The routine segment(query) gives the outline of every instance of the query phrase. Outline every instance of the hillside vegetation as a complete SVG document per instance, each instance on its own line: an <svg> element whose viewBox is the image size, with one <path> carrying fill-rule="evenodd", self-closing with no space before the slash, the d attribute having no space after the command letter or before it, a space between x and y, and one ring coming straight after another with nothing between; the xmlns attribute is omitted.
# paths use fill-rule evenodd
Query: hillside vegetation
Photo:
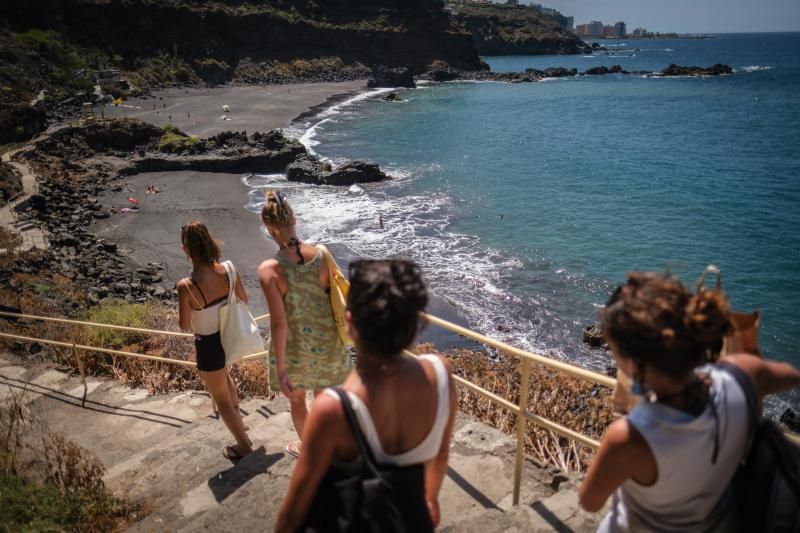
<svg viewBox="0 0 800 533"><path fill-rule="evenodd" d="M4 0L0 5L0 143L23 140L43 129L55 106L61 107L63 100L92 89L91 70L118 67L133 85L140 88L205 83L217 84L238 80L255 83L357 79L367 77L371 65L410 66L418 73L438 59L463 70L483 68L469 34L449 17L440 0L278 0L274 1L186 0ZM111 84L109 93L124 97L128 88ZM39 94L45 98L34 108L30 104Z"/></svg>
<svg viewBox="0 0 800 533"><path fill-rule="evenodd" d="M556 18L544 14L527 6L515 6L491 4L469 4L459 8L456 18L470 32L481 55L526 55L549 54L570 54L581 53L586 47L585 43L573 34L562 27Z"/></svg>

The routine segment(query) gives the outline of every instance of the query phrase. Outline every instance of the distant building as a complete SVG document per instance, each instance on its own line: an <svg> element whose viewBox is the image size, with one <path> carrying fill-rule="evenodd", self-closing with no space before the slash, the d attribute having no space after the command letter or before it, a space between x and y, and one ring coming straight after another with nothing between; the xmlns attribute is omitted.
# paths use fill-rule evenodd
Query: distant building
<svg viewBox="0 0 800 533"><path fill-rule="evenodd" d="M602 31L602 37L605 38L616 38L617 36L617 31L615 26L608 25L604 25Z"/></svg>
<svg viewBox="0 0 800 533"><path fill-rule="evenodd" d="M646 29L639 27L641 28L636 28L631 34L635 37L646 37L648 33Z"/></svg>
<svg viewBox="0 0 800 533"><path fill-rule="evenodd" d="M506 5L510 5L515 6L519 5L519 0L506 0Z"/></svg>
<svg viewBox="0 0 800 533"><path fill-rule="evenodd" d="M588 28L589 32L586 34L591 37L602 37L603 33L603 26L602 22L598 21L592 21L588 24Z"/></svg>
<svg viewBox="0 0 800 533"><path fill-rule="evenodd" d="M572 16L566 16L568 17L564 17L565 21L564 28L568 30L569 31L573 31L574 25L574 17Z"/></svg>
<svg viewBox="0 0 800 533"><path fill-rule="evenodd" d="M623 22L618 22L613 26L616 30L616 37L620 38L624 38L627 34L626 28L626 24Z"/></svg>

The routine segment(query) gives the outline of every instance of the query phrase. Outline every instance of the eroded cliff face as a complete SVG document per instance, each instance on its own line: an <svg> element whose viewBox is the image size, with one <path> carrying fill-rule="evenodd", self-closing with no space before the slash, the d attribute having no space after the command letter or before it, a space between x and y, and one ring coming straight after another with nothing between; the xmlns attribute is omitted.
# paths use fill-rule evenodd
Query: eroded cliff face
<svg viewBox="0 0 800 533"><path fill-rule="evenodd" d="M481 55L530 55L553 54L571 54L582 53L587 49L586 44L573 34L562 27L554 18L542 14L528 6L484 5L473 4L460 8L455 18L469 31Z"/></svg>
<svg viewBox="0 0 800 533"><path fill-rule="evenodd" d="M481 68L477 51L468 34L452 23L439 0L381 0L366 2L351 0L289 0L274 2L253 1L245 2L201 0L6 0L0 10L0 17L6 17L14 29L41 28L54 29L81 44L111 51L121 56L128 66L134 66L134 59L152 56L165 52L189 60L212 58L224 62L232 74L238 62L245 58L256 60L287 60L301 58L339 57L346 63L405 65L421 71L434 60L439 59L459 68L472 69Z"/></svg>

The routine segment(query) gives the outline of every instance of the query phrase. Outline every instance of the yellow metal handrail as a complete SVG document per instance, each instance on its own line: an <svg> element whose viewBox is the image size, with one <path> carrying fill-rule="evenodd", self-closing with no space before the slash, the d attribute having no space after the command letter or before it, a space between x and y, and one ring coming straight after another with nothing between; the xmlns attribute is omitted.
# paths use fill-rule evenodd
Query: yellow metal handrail
<svg viewBox="0 0 800 533"><path fill-rule="evenodd" d="M557 434L570 439L595 450L599 447L599 442L591 438L557 423L528 411L528 403L531 363L541 364L581 379L611 387L616 384L616 380L576 366L540 355L525 351L426 313L420 313L421 318L438 327L494 348L504 353L519 357L521 362L521 383L519 404L515 404L459 376L452 376L457 383L488 399L501 407L510 411L517 416L516 446L513 503L518 505L520 492L522 468L524 461L524 439L526 432L526 423L530 421ZM194 362L63 342L0 332L0 337L30 342L37 342L70 348L76 353L80 350L97 352L182 365L192 367L197 366ZM158 335L163 335L188 338L194 336L189 333L141 328L61 318L0 311L0 317L45 321L80 326L97 327ZM242 357L241 361L252 360L264 357L269 352L263 351ZM269 313L255 318L259 321L269 318ZM411 351L406 354L415 355Z"/></svg>

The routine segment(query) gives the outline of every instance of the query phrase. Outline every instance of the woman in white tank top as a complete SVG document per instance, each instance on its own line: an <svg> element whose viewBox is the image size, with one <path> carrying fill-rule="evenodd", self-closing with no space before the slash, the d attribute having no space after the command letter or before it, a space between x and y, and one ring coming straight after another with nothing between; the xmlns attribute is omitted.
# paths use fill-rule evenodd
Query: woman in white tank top
<svg viewBox="0 0 800 533"><path fill-rule="evenodd" d="M419 359L402 353L413 341L419 329L418 313L427 305L427 292L417 266L407 260L357 261L350 265L350 288L346 319L359 356L356 365L343 384L355 412L358 423L377 462L402 466L424 464L425 476L418 489L428 503L430 530L439 523L438 494L445 474L456 405L455 389L446 364L437 356L423 356ZM341 471L349 471L359 458L358 446L348 424L338 395L329 388L315 400L302 436L304 448L293 474L288 493L278 517L276 531L292 532L302 525L323 477L331 466Z"/></svg>
<svg viewBox="0 0 800 533"><path fill-rule="evenodd" d="M746 453L749 434L746 397L741 387L729 373L713 365L701 366L709 354L718 354L729 327L727 298L720 292L707 290L691 295L678 280L665 275L631 273L627 283L615 292L601 314L602 327L620 371L631 377L633 393L641 398L630 414L610 425L580 490L581 505L590 512L598 511L613 493L611 509L597 531L607 532L636 531L681 532L737 531L737 516L730 485L736 470ZM723 358L726 362L736 365L750 377L759 400L767 394L800 385L800 373L788 364L765 361L755 356L742 354Z"/></svg>

